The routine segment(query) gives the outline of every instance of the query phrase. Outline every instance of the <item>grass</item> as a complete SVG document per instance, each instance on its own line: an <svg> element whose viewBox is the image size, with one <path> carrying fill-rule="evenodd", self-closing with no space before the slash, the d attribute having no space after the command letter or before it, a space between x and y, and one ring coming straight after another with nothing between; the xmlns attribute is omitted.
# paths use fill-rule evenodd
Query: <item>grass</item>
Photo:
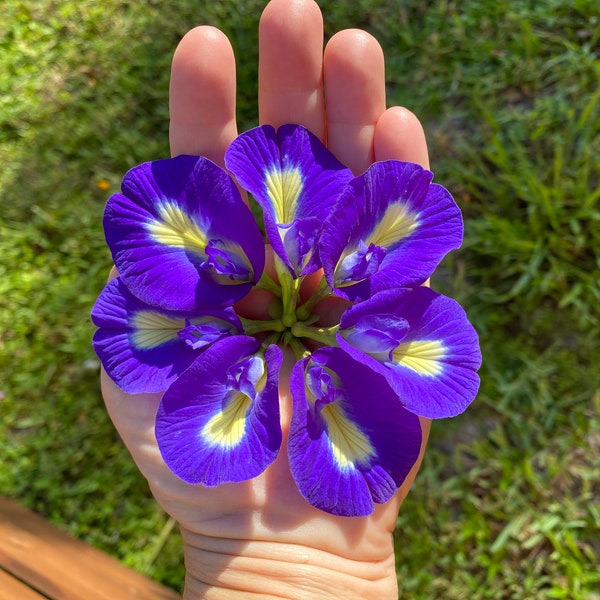
<svg viewBox="0 0 600 600"><path fill-rule="evenodd" d="M401 512L396 536L400 597L408 599L597 599L600 513L594 502L600 492L600 374L595 359L600 343L598 271L600 267L600 92L600 24L593 0L500 3L399 0L323 1L328 36L342 27L364 26L379 39L386 52L389 102L411 107L424 121L437 180L450 188L465 212L465 247L444 262L433 284L461 300L480 333L484 358L479 401L464 416L436 424L422 473ZM87 314L110 266L99 223L104 203L130 165L166 155L168 70L173 48L186 30L201 21L217 25L232 37L239 63L241 129L254 124L256 112L256 26L263 2L213 2L201 7L189 0L139 3L7 0L0 52L0 490L132 566L178 589L182 585L181 547L168 519L156 506L106 416L97 387L97 363L90 347L92 328Z"/></svg>

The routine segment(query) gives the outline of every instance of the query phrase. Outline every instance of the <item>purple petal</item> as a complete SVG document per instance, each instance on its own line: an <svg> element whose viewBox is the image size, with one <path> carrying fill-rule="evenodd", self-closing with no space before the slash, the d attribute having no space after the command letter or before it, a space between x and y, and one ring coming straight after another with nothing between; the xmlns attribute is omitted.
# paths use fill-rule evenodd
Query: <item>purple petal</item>
<svg viewBox="0 0 600 600"><path fill-rule="evenodd" d="M258 356L249 356L239 361L228 370L228 384L231 389L244 394L252 400L256 399L257 390L256 387L264 374L264 362L262 357Z"/></svg>
<svg viewBox="0 0 600 600"><path fill-rule="evenodd" d="M358 248L354 251L344 257L339 263L336 273L336 279L342 286L349 282L353 283L370 277L379 271L381 264L387 253L386 249L371 243L367 247L364 242L360 239Z"/></svg>
<svg viewBox="0 0 600 600"><path fill-rule="evenodd" d="M459 247L462 241L462 220L460 211L447 190L436 184L431 184L432 173L415 164L396 161L386 161L373 164L363 175L352 180L338 200L324 226L319 243L319 253L327 281L339 296L353 300L364 300L380 290L421 284L429 277L442 259L448 252Z"/></svg>
<svg viewBox="0 0 600 600"><path fill-rule="evenodd" d="M140 393L163 392L191 363L199 354L180 340L179 331L185 327L189 314L166 313L144 303L134 297L127 289L119 277L109 282L98 298L92 310L92 320L100 328L94 335L93 346L106 371L119 387L129 394Z"/></svg>
<svg viewBox="0 0 600 600"><path fill-rule="evenodd" d="M276 458L282 441L279 413L278 376L283 356L277 346L269 346L262 357L258 352L261 344L251 337L237 336L219 341L204 352L180 378L165 393L158 410L156 424L156 439L165 462L176 475L188 483L215 486L225 483L245 481L262 473Z"/></svg>
<svg viewBox="0 0 600 600"><path fill-rule="evenodd" d="M421 443L421 430L418 417L407 411L400 405L395 394L380 375L353 359L341 349L329 347L315 351L312 356L299 361L293 368L290 381L293 403L293 412L288 443L290 469L301 493L311 505L330 513L345 516L365 516L371 513L375 502L382 503L390 499L404 480L418 457Z"/></svg>
<svg viewBox="0 0 600 600"><path fill-rule="evenodd" d="M252 267L245 256L239 252L233 252L229 244L220 240L210 239L205 249L206 260L202 267L209 273L213 273L220 277L222 282L226 279L232 282L247 282L253 279L253 272Z"/></svg>
<svg viewBox="0 0 600 600"><path fill-rule="evenodd" d="M353 346L359 348L363 351L378 358L391 360L392 353L404 337L409 329L409 323L404 319L388 312L380 314L367 314L359 318L343 332L343 338Z"/></svg>
<svg viewBox="0 0 600 600"><path fill-rule="evenodd" d="M224 170L204 157L180 156L175 158L142 164L129 171L124 177L121 194L112 195L107 204L104 219L105 235L119 273L132 293L145 302L172 311L190 311L203 307L230 304L242 298L260 278L264 265L264 246L260 232L248 207L244 204L234 183Z"/></svg>
<svg viewBox="0 0 600 600"><path fill-rule="evenodd" d="M317 257L314 253L317 235L321 224L318 218L306 218L302 219L298 218L288 225L283 225L279 226L279 231L284 247L286 255L291 265L294 265L296 275L304 275L312 272Z"/></svg>
<svg viewBox="0 0 600 600"><path fill-rule="evenodd" d="M320 263L314 249L314 240L340 192L352 178L351 171L342 165L313 134L303 127L296 125L285 125L276 130L267 124L241 134L230 146L225 155L226 166L234 175L242 187L249 191L264 210L265 230L274 250L294 274L306 274L320 268ZM304 239L311 239L312 250L290 251L285 241L285 227L296 220L304 220L315 228L311 235L307 235L306 226L301 227Z"/></svg>
<svg viewBox="0 0 600 600"><path fill-rule="evenodd" d="M342 315L337 339L341 347L357 360L365 364L385 377L398 395L403 405L410 411L423 417L434 418L452 417L464 411L476 396L479 385L478 369L482 365L477 333L467 319L465 312L456 301L423 286L412 290L401 289L381 292L369 300L351 307ZM375 316L392 314L406 321L408 329L388 355L375 352L371 346L353 332L358 324L369 322L376 328Z"/></svg>
<svg viewBox="0 0 600 600"><path fill-rule="evenodd" d="M207 314L191 319L186 319L185 323L185 327L178 332L178 336L182 340L190 347L195 350L204 348L223 338L242 332L243 327L238 317L233 308L228 307L219 310L207 311Z"/></svg>

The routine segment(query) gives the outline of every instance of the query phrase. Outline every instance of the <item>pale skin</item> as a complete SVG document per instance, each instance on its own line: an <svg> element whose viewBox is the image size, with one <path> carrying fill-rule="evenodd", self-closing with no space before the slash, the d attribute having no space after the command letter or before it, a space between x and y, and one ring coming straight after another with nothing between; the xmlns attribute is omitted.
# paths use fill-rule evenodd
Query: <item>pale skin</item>
<svg viewBox="0 0 600 600"><path fill-rule="evenodd" d="M276 461L260 476L248 482L211 488L188 485L172 474L162 461L154 436L154 418L161 395L126 395L103 373L102 387L108 412L161 507L179 522L184 540L186 571L184 600L292 599L313 600L382 600L398 598L392 534L400 506L415 478L424 451L430 423L422 419L423 441L420 459L395 497L365 518L339 518L312 508L299 494L289 472L285 448L290 403L286 383L290 368L289 360L283 367L280 382L284 444ZM323 50L323 21L319 7L311 0L271 0L262 14L259 30L259 122L277 126L287 123L301 123L326 142L331 151L358 175L376 160L397 159L428 165L427 147L422 127L412 112L400 107L386 108L383 52L375 39L363 30L347 30L337 33ZM225 150L238 133L235 116L235 59L227 37L214 27L201 26L190 31L179 44L173 59L170 89L170 143L172 156L183 154L204 155L223 166ZM244 301L244 311L261 314L265 298L259 294Z"/></svg>

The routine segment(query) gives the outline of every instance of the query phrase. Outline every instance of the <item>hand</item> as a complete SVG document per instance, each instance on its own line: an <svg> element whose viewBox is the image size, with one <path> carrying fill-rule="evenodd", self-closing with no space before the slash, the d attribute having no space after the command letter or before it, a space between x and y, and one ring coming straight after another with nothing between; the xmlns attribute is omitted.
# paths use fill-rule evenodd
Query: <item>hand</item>
<svg viewBox="0 0 600 600"><path fill-rule="evenodd" d="M246 482L211 488L188 485L172 474L162 461L154 436L154 419L160 395L124 395L105 374L101 381L108 412L160 505L179 522L184 540L186 566L185 599L266 597L312 599L384 599L397 597L392 534L401 500L406 496L418 469L420 459L393 500L377 507L371 516L363 518L336 517L313 508L300 495L290 474L285 449L290 400L286 385L290 364L283 366L280 385L284 442L278 458L261 476ZM366 32L348 29L335 35L322 53L323 29L321 12L313 0L272 0L263 11L259 32L259 121L277 127L285 123L303 124L327 143L331 151L357 174L365 170L374 160L397 159L428 165L425 138L418 120L407 110L397 107L386 110L383 52L377 42ZM174 55L170 89L170 140L172 154L204 155L223 166L225 150L238 133L235 118L235 61L227 37L212 27L198 27L185 36ZM247 311L260 308L261 299L250 297L246 302ZM422 419L424 438L422 456L430 423Z"/></svg>

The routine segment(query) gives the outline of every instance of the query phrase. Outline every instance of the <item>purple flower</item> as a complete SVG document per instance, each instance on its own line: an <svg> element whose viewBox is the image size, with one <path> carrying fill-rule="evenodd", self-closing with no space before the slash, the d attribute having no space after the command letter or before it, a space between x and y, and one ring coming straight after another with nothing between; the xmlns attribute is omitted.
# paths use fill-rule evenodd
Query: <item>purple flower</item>
<svg viewBox="0 0 600 600"><path fill-rule="evenodd" d="M271 344L263 353L258 352L261 344L251 337L233 336L217 342L204 352L169 388L163 397L156 417L156 437L162 456L171 470L187 483L215 486L223 483L244 481L260 474L276 459L282 440L279 412L278 377L282 359L281 349Z"/></svg>
<svg viewBox="0 0 600 600"><path fill-rule="evenodd" d="M396 161L385 161L373 164L363 175L355 178L347 185L324 224L318 247L327 282L337 295L352 300L364 300L381 290L421 284L429 277L442 259L448 252L459 247L462 240L462 220L460 211L449 193L443 187L431 183L432 173L415 164Z"/></svg>
<svg viewBox="0 0 600 600"><path fill-rule="evenodd" d="M368 300L350 307L342 316L337 336L340 346L354 358L385 377L398 396L399 401L411 412L429 418L453 417L465 410L475 397L479 386L478 370L482 362L477 333L467 319L464 311L457 302L428 288L420 287L412 290L398 289L381 292Z"/></svg>
<svg viewBox="0 0 600 600"><path fill-rule="evenodd" d="M404 482L419 455L422 439L419 417L440 418L460 414L476 396L481 359L477 336L458 303L421 285L447 253L462 243L461 213L445 188L431 183L432 173L414 164L395 161L376 163L356 179L305 127L287 124L277 130L265 125L240 135L226 152L226 166L263 209L265 232L275 252L276 279L264 272L265 250L260 230L229 174L205 158L186 156L141 165L126 173L121 192L108 199L104 221L106 237L120 276L106 285L93 308L94 348L110 377L127 393L163 392L156 418L156 439L165 464L186 483L212 486L248 480L262 473L276 459L284 437L280 425L278 379L285 345L297 356L290 377L293 414L286 446L291 473L303 497L313 506L339 516L364 516L372 513L375 503L387 502ZM238 302L255 287L273 293L268 319L256 320L237 315ZM334 294L347 307L340 319L323 327L314 309ZM305 299L303 281L322 267L324 275L312 298Z"/></svg>
<svg viewBox="0 0 600 600"><path fill-rule="evenodd" d="M237 188L225 171L207 159L183 155L175 158L146 163L132 169L125 175L122 185L122 193L113 195L107 203L104 219L105 235L118 271L129 291L145 303L171 311L194 311L201 307L225 306L241 299L261 277L264 266L264 245L260 231L249 209L243 202Z"/></svg>
<svg viewBox="0 0 600 600"><path fill-rule="evenodd" d="M322 224L345 185L352 179L352 172L338 161L317 137L301 126L285 125L276 130L268 124L243 133L232 143L225 155L226 166L237 179L241 186L250 192L263 209L266 234L276 253L294 275L305 275L318 269L321 265L316 253L315 240Z"/></svg>
<svg viewBox="0 0 600 600"><path fill-rule="evenodd" d="M292 371L290 383L293 401L293 412L288 444L288 453L291 472L301 493L310 504L330 513L343 516L366 516L372 512L374 502L383 503L390 499L404 480L418 457L421 444L421 430L418 417L404 409L385 379L338 348L325 347L297 362Z"/></svg>
<svg viewBox="0 0 600 600"><path fill-rule="evenodd" d="M231 307L222 309L218 307L194 314L171 311L167 312L142 302L130 293L119 277L109 282L98 298L92 310L92 320L98 328L94 336L93 345L95 350L109 376L128 394L164 392L198 356L199 350L224 337L241 333L242 329L241 322Z"/></svg>

